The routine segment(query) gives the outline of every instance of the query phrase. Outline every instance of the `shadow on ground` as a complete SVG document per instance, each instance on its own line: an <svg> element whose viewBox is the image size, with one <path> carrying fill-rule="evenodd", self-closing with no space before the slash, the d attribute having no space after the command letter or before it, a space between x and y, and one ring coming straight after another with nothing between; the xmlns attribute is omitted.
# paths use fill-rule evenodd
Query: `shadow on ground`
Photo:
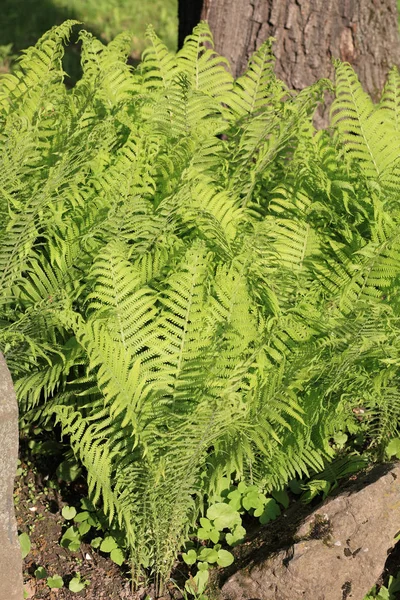
<svg viewBox="0 0 400 600"><path fill-rule="evenodd" d="M43 34L54 26L60 24L69 19L79 20L75 11L55 6L50 0L0 0L0 46L12 45L9 53L14 57L22 50L35 44ZM80 50L77 42L79 30L83 28L92 32L98 38L100 33L84 24L75 26L64 59L64 68L70 77L69 85L73 85L80 76L81 72L80 65Z"/></svg>
<svg viewBox="0 0 400 600"><path fill-rule="evenodd" d="M214 574L213 588L220 589L230 577L240 570L251 568L263 563L267 558L282 549L288 549L294 545L296 533L301 523L318 507L322 507L324 502L317 496L311 503L305 504L298 500L292 503L290 507L277 519L261 527L257 525L253 532L245 525L249 535L247 543L237 546L234 551L235 561L232 565ZM359 471L357 474L352 474L342 479L339 486L328 498L329 500L346 493L350 495L376 482L390 471L394 463L379 463ZM397 573L398 565L393 571L393 563L388 563L382 576L382 580L386 581L390 574ZM312 534L312 539L319 539L325 535L324 531L317 531ZM394 554L393 560L397 559L398 555ZM400 543L398 549L400 553Z"/></svg>
<svg viewBox="0 0 400 600"><path fill-rule="evenodd" d="M77 19L77 16L73 10L69 10L58 7L48 0L1 0L0 7L0 45L13 44L12 52L17 52L29 46L34 45L39 37L54 25L58 25L68 19Z"/></svg>

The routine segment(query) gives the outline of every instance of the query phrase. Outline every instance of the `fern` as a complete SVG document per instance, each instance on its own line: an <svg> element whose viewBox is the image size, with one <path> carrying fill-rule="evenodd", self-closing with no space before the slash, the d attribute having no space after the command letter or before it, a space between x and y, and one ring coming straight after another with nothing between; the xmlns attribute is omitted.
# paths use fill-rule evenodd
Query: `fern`
<svg viewBox="0 0 400 600"><path fill-rule="evenodd" d="M330 82L323 80L295 95L274 76L270 39L254 54L244 75L234 82L224 58L216 54L207 24L198 25L176 56L170 53L149 27L149 45L137 70L125 65L132 38L124 33L106 47L87 32L81 31L83 76L73 89L66 90L61 62L64 46L74 21L48 32L21 60L19 71L0 78L0 282L0 346L14 375L23 423L58 422L75 455L86 468L90 496L125 533L137 584L143 569L153 574L159 592L207 497L211 497L226 479L251 481L265 490L281 489L290 478L324 474L333 481L354 459L337 454L331 439L338 431L363 432L370 456L383 456L387 440L399 433L399 287L400 263L398 194L400 189L398 140L393 134L398 124L398 72L392 69L379 106L364 93L350 65L336 63L336 93L329 132L316 132L311 118ZM365 416L358 422L353 413L362 406Z"/></svg>
<svg viewBox="0 0 400 600"><path fill-rule="evenodd" d="M346 145L346 151L352 163L356 161L361 164L361 173L370 183L374 182L384 189L398 187L398 159L400 148L397 138L391 135L392 128L386 117L387 111L375 106L370 98L362 89L356 75L350 65L337 63L336 70L336 98L332 106L332 126L336 128L337 134Z"/></svg>
<svg viewBox="0 0 400 600"><path fill-rule="evenodd" d="M227 70L229 63L225 58L217 54L214 50L214 45L211 33L206 23L201 23L193 30L193 34L187 37L184 45L177 55L178 66L188 75L191 86L194 90L202 92L218 100L222 100L227 92L232 88L233 78Z"/></svg>
<svg viewBox="0 0 400 600"><path fill-rule="evenodd" d="M396 131L399 131L400 125L400 76L397 67L393 67L390 71L381 97L380 104L381 112L387 116L389 123L393 125Z"/></svg>

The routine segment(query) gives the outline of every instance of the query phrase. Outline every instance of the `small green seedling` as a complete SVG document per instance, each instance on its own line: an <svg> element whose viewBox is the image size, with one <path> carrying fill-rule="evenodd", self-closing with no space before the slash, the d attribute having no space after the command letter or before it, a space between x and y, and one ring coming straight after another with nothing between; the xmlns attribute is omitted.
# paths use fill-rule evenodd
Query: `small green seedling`
<svg viewBox="0 0 400 600"><path fill-rule="evenodd" d="M47 572L45 568L41 566L39 566L34 572L35 578L38 579L45 579L47 576Z"/></svg>
<svg viewBox="0 0 400 600"><path fill-rule="evenodd" d="M386 453L389 459L393 457L394 456L398 459L400 459L400 438L393 438L389 443L386 448Z"/></svg>
<svg viewBox="0 0 400 600"><path fill-rule="evenodd" d="M327 497L332 488L332 484L328 481L323 479L311 479L306 485L306 491L302 494L301 500L306 504L310 503L313 499L321 493L323 494L323 500Z"/></svg>
<svg viewBox="0 0 400 600"><path fill-rule="evenodd" d="M100 545L100 551L107 553L110 553L110 559L118 565L122 565L125 559L124 554L122 550L118 545L114 537L110 536L106 536Z"/></svg>
<svg viewBox="0 0 400 600"><path fill-rule="evenodd" d="M230 529L230 540L244 539L245 531L242 525L241 517L234 503L217 502L209 507L205 517L200 518L200 523L201 527L197 530L196 536L200 539L205 541L209 540L216 544L220 540L221 532L225 529Z"/></svg>
<svg viewBox="0 0 400 600"><path fill-rule="evenodd" d="M195 576L186 581L185 585L185 589L191 594L195 596L202 595L205 589L208 582L209 576L209 567L208 563L199 562L197 565L198 571Z"/></svg>
<svg viewBox="0 0 400 600"><path fill-rule="evenodd" d="M27 533L23 533L19 535L19 541L21 550L22 558L24 559L29 553L31 548L31 544L30 539Z"/></svg>
<svg viewBox="0 0 400 600"><path fill-rule="evenodd" d="M24 470L22 466L21 468L21 460L19 459L18 458L17 463L18 467L16 471L16 477L19 477L24 474Z"/></svg>
<svg viewBox="0 0 400 600"><path fill-rule="evenodd" d="M182 556L183 560L190 566L197 563L197 568L198 570L194 577L192 576L186 582L185 587L188 592L193 595L196 596L202 595L208 582L209 576L209 565L216 564L221 567L226 567L232 564L234 560L234 556L229 551L222 549L220 544L216 544L211 548L201 548L198 553L195 549L189 549L187 553L183 553Z"/></svg>
<svg viewBox="0 0 400 600"><path fill-rule="evenodd" d="M62 515L66 520L70 520L74 519L77 513L76 509L73 507L68 506L64 506L62 510Z"/></svg>
<svg viewBox="0 0 400 600"><path fill-rule="evenodd" d="M340 431L334 435L333 438L335 445L340 449L344 448L345 445L348 440L348 436L345 432Z"/></svg>
<svg viewBox="0 0 400 600"><path fill-rule="evenodd" d="M246 531L242 524L241 514L247 511L252 515L259 518L260 523L264 524L276 518L281 512L278 502L287 509L289 503L289 498L285 489L274 492L273 497L267 497L254 485L248 485L244 482L240 482L237 486L230 486L230 482L226 480L224 489L220 490L206 511L206 516L200 518L200 526L195 533L196 537L200 540L213 542L213 547L202 547L196 550L191 542L186 545L187 551L182 553L182 559L190 566L197 565L197 573L188 580L185 585L186 592L198 598L202 597L209 578L209 565L217 565L225 568L234 562L234 555L221 547L220 540L225 540L228 545L234 546L240 543L245 539Z"/></svg>
<svg viewBox="0 0 400 600"><path fill-rule="evenodd" d="M82 468L76 461L71 459L72 460L66 460L61 463L57 468L56 473L58 478L64 481L68 482L72 482L76 480L80 476L82 472Z"/></svg>
<svg viewBox="0 0 400 600"><path fill-rule="evenodd" d="M61 546L68 549L73 552L79 550L81 542L81 539L79 531L76 527L72 526L65 531L60 541Z"/></svg>
<svg viewBox="0 0 400 600"><path fill-rule="evenodd" d="M61 588L64 586L64 582L62 577L58 575L53 575L55 576L49 577L47 579L47 583L48 587L52 589L56 588Z"/></svg>
<svg viewBox="0 0 400 600"><path fill-rule="evenodd" d="M88 586L90 585L90 581L88 580L83 580L81 577L80 573L76 573L75 577L73 577L69 583L68 589L74 593L78 593L83 590Z"/></svg>
<svg viewBox="0 0 400 600"><path fill-rule="evenodd" d="M190 592L188 592L187 588L185 589L181 589L178 585L176 581L171 578L170 580L173 584L175 588L179 591L181 595L184 600L189 600L189 594L191 598L192 596L196 600L209 600L208 596L201 594L197 593L194 589L195 586L192 587ZM153 600L147 595L144 600Z"/></svg>
<svg viewBox="0 0 400 600"><path fill-rule="evenodd" d="M378 592L376 584L372 589L364 598L364 600L395 600L399 597L400 587L400 570L396 577L390 576L388 583L388 587L383 586L382 585Z"/></svg>

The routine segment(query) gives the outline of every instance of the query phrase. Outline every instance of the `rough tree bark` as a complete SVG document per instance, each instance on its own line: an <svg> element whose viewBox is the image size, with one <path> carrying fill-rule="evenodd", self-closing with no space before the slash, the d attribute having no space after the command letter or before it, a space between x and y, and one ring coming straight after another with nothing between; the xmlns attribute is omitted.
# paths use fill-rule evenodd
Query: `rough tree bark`
<svg viewBox="0 0 400 600"><path fill-rule="evenodd" d="M207 20L214 35L216 50L230 60L233 75L238 76L243 72L252 53L270 36L275 37L276 74L292 89L299 90L311 84L321 77L333 76L332 57L352 63L365 89L375 100L383 86L388 68L395 64L400 65L400 44L398 30L397 0L195 0L179 0L180 34L180 44L200 19Z"/></svg>

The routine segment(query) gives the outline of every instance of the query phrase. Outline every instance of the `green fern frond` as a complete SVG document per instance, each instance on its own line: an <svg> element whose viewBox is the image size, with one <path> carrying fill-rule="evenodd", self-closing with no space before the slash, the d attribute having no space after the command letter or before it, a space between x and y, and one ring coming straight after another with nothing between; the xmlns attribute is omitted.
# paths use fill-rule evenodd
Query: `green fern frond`
<svg viewBox="0 0 400 600"><path fill-rule="evenodd" d="M143 375L140 360L135 360L134 355L122 343L114 341L101 321L93 321L81 326L77 331L77 339L85 349L89 362L88 367L90 371L95 372L97 385L103 395L110 418L114 423L118 422L120 428L128 427L129 434L132 439L136 439L135 445L139 443L145 445L146 440L141 431L145 425L140 418L140 406L146 397L144 393L151 393L146 388L148 375L145 369Z"/></svg>
<svg viewBox="0 0 400 600"><path fill-rule="evenodd" d="M161 88L166 90L174 77L177 73L177 62L173 54L171 54L155 33L153 27L149 26L146 32L146 37L152 44L144 50L140 69L143 78L145 89L156 89Z"/></svg>
<svg viewBox="0 0 400 600"><path fill-rule="evenodd" d="M369 95L364 92L352 67L345 63L336 62L335 66L336 70L336 96L331 109L331 124L335 129L339 138L344 145L348 156L352 164L360 163L362 175L371 183L376 181L384 187L393 176L393 166L397 163L400 152L400 143L392 134L392 126L378 107L374 105Z"/></svg>
<svg viewBox="0 0 400 600"><path fill-rule="evenodd" d="M68 40L73 26L80 22L69 20L45 33L40 39L35 46L25 50L18 62L18 68L2 82L2 86L8 98L8 106L7 113L11 109L30 121L37 112L45 98L45 90L51 88L54 84L63 82L64 72L62 66L62 59L64 52L63 44ZM0 90L0 105L3 104L1 97L1 87Z"/></svg>
<svg viewBox="0 0 400 600"><path fill-rule="evenodd" d="M232 75L228 72L229 64L225 58L217 54L214 50L214 44L211 32L207 24L204 21L194 28L192 35L187 37L182 48L177 54L178 67L184 71L188 75L192 88L211 96L223 102L226 94L232 89L233 81Z"/></svg>
<svg viewBox="0 0 400 600"><path fill-rule="evenodd" d="M203 178L203 181L195 181L182 194L182 205L179 211L183 222L190 227L195 227L203 238L207 240L210 247L222 253L225 258L232 255L231 245L237 234L240 225L244 218L243 210L239 205L239 201L235 196L224 191L220 192Z"/></svg>
<svg viewBox="0 0 400 600"><path fill-rule="evenodd" d="M50 408L47 405L48 401L56 394L65 389L65 385L69 374L73 367L82 363L83 356L81 349L77 344L73 345L71 343L63 347L60 347L60 352L54 356L51 352L46 358L49 362L32 371L33 366L29 367L31 372L20 377L15 383L15 388L17 396L20 400L20 406L24 416L24 420L29 422L31 413L31 419L38 423L41 410L36 409L40 403L44 412Z"/></svg>
<svg viewBox="0 0 400 600"><path fill-rule="evenodd" d="M287 92L282 82L277 79L274 74L275 59L272 50L272 45L275 39L271 38L265 41L251 58L247 69L244 74L235 81L232 92L226 97L226 102L234 114L235 119L239 119L244 117L259 113L265 110L270 110L277 107L283 96Z"/></svg>
<svg viewBox="0 0 400 600"><path fill-rule="evenodd" d="M231 158L234 168L230 183L232 189L240 190L243 195L243 205L247 206L252 200L252 196L258 180L261 176L266 177L269 169L279 154L284 151L297 136L306 122L311 120L317 105L321 99L325 90L331 88L330 82L326 80L320 80L315 84L303 90L292 99L280 106L282 91L278 88L273 90L275 97L275 105L270 101L272 108L262 111L239 128L239 143L235 142L233 154ZM252 176L248 177L251 170Z"/></svg>
<svg viewBox="0 0 400 600"><path fill-rule="evenodd" d="M109 334L121 344L121 352L124 348L127 353L138 354L142 348L148 344L154 328L153 322L157 314L155 306L156 297L150 288L143 287L140 273L135 271L128 259L128 247L121 242L111 242L99 254L89 274L89 282L93 281L93 290L87 297L89 314L96 314L96 318L103 319L106 323Z"/></svg>
<svg viewBox="0 0 400 600"><path fill-rule="evenodd" d="M61 423L64 433L70 436L72 448L87 469L89 490L93 503L96 504L101 496L105 512L111 521L116 514L119 522L123 526L129 541L134 544L134 536L128 515L121 508L118 498L111 486L112 456L106 438L96 432L95 426L88 424L79 411L75 411L72 407L60 406L55 408L56 419Z"/></svg>
<svg viewBox="0 0 400 600"><path fill-rule="evenodd" d="M176 56L170 53L150 28L142 65L136 71L126 64L132 37L123 33L106 47L87 32L81 32L83 77L71 91L64 88L61 58L73 21L49 33L27 52L15 74L0 79L0 346L14 375L23 424L59 422L76 458L86 467L90 496L124 532L137 583L144 568L160 589L209 496L221 490L222 480L249 481L268 491L284 488L289 478L344 473L346 461L328 466L339 454L332 440L338 431L364 435L371 456L383 456L386 441L400 431L398 387L400 247L398 193L400 186L400 153L396 137L399 72L393 69L378 107L363 92L350 66L337 63L337 95L332 111L331 131L315 132L313 113L332 83L323 80L295 95L273 75L272 39L260 47L244 75L234 82L225 59L216 54L208 25L200 23ZM356 407L364 407L361 420L353 416Z"/></svg>
<svg viewBox="0 0 400 600"><path fill-rule="evenodd" d="M400 273L400 264L399 255L400 245L398 227L393 224L380 229L376 228L372 231L373 239L368 243L363 243L358 239L359 248L356 244L351 248L344 249L342 244L331 241L330 244L333 251L331 259L325 259L325 266L321 260L314 264L315 274L334 297L338 298L340 307L347 312L351 312L357 303L365 301L375 303L381 299L396 282Z"/></svg>
<svg viewBox="0 0 400 600"><path fill-rule="evenodd" d="M385 116L389 123L393 126L396 131L400 131L400 75L397 67L395 65L389 72L386 84L383 91L379 105L381 113Z"/></svg>
<svg viewBox="0 0 400 600"><path fill-rule="evenodd" d="M306 223L287 219L279 219L274 230L274 245L277 252L283 265L291 270L299 272L304 269L308 259L320 252L320 245L316 231Z"/></svg>
<svg viewBox="0 0 400 600"><path fill-rule="evenodd" d="M186 363L193 360L204 352L207 345L207 339L205 318L203 314L203 303L205 299L205 287L210 256L201 242L196 242L188 250L179 268L167 279L165 288L159 297L162 309L158 325L161 337L165 340L162 349L164 364L160 371L160 377L169 379L172 387L179 385L179 380Z"/></svg>
<svg viewBox="0 0 400 600"><path fill-rule="evenodd" d="M131 49L132 39L131 35L127 32L120 33L107 47L86 31L81 31L79 37L82 44L81 62L83 73L82 79L78 81L74 92L79 98L79 94L84 94L86 89L93 86L96 98L108 109L113 106L130 101L137 90L137 85L135 79L132 75L132 70L126 63Z"/></svg>

